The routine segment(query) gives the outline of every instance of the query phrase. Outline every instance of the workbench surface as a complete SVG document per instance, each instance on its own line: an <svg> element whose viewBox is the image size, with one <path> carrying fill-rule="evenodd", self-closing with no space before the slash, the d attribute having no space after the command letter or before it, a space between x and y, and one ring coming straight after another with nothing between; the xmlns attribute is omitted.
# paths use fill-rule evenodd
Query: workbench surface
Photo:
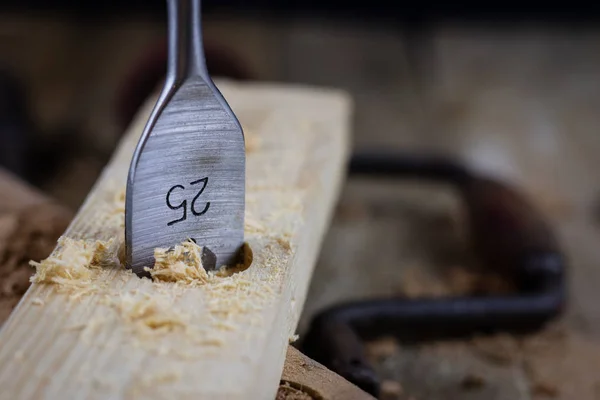
<svg viewBox="0 0 600 400"><path fill-rule="evenodd" d="M407 348L386 340L370 347L374 356L379 355L378 370L386 380L399 382L403 393L389 398L424 400L523 400L536 398L591 399L600 398L600 376L594 368L600 363L600 290L600 234L599 209L600 125L600 30L583 29L576 31L539 27L495 29L438 27L415 38L411 47L398 29L352 29L347 25L300 21L283 24L271 22L222 18L208 23L206 31L245 55L259 78L335 86L351 91L355 100L355 140L356 146L379 145L401 149L432 148L456 154L477 167L497 173L520 186L553 221L569 260L569 303L566 315L553 327L523 344L510 337ZM437 276L436 270L465 264L467 258L454 239L456 200L441 188L378 185L353 180L348 182L314 275L302 323L318 309L345 299L393 293L444 293L455 290ZM135 54L119 47L119 63L104 69L107 77L90 82L88 103L100 105L81 119L92 135L111 131L105 119L112 97L108 87L119 81L108 76L123 68ZM12 39L18 31L48 48L62 49L47 61L45 80L38 85L48 99L60 73L57 54L66 59L78 51L66 39L69 35L64 26L57 26L54 39L44 29L19 30L17 25L0 24ZM161 29L141 20L132 28L116 28L104 35L88 26L85 31L99 51L107 51L120 36L128 36L136 50L153 40ZM94 183L94 174L86 182L81 168L71 168L80 175L63 178L47 190L63 202L76 205L79 197L68 197L69 182L76 181L80 197L89 191L84 182ZM65 102L56 100L38 108L46 124L81 99L63 87ZM2 49L18 50L2 37ZM40 60L30 70L46 68ZM96 73L102 74L102 66L94 64Z"/></svg>
<svg viewBox="0 0 600 400"><path fill-rule="evenodd" d="M373 58L387 46L386 70L400 71L394 76L354 71L366 78L354 92L358 93L356 143L361 147L384 144L398 148L437 149L460 157L481 170L499 175L520 187L551 220L568 257L569 300L566 315L546 331L521 343L512 337L408 347L386 340L371 346L372 356L377 358L380 375L403 386L402 399L453 400L595 399L600 398L600 376L594 367L600 363L600 291L599 207L600 135L600 58L591 50L600 46L600 31L569 32L544 29L511 29L495 31L441 28L422 38L411 64L390 54L393 38L381 34L381 48L367 51ZM354 179L348 183L328 238L305 306L305 319L318 309L345 299L403 293L415 296L422 294L444 294L458 290L460 276L452 282L444 281L437 272L460 266L467 262L456 233L456 198L442 187L420 187L409 183L386 184ZM309 33L295 35L303 50L317 48ZM315 75L304 79L322 81L327 78ZM410 64L421 72L411 76ZM333 39L330 47L345 48ZM334 57L321 61L334 63Z"/></svg>

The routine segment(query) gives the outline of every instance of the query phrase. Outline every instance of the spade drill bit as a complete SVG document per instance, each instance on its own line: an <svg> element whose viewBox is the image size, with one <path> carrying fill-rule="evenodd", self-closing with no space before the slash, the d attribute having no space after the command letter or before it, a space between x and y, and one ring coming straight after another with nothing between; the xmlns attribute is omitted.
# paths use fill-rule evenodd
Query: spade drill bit
<svg viewBox="0 0 600 400"><path fill-rule="evenodd" d="M204 267L208 270L236 263L243 244L245 195L245 149L243 132L240 123L224 98L212 81L206 67L203 49L200 0L167 0L168 16L168 62L165 83L134 152L127 181L125 220L125 234L127 266L140 276L149 276L145 268L152 268L154 263L154 249L158 247L171 247L186 240L193 240L203 248L202 258Z"/></svg>

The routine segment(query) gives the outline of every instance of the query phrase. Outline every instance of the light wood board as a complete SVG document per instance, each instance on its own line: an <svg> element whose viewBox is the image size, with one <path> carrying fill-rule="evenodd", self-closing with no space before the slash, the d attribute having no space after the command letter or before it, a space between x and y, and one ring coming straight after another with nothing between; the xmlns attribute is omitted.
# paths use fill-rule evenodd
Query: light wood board
<svg viewBox="0 0 600 400"><path fill-rule="evenodd" d="M0 332L0 398L20 399L31 398L112 398L274 399L280 380L289 338L293 335L305 299L308 283L343 180L349 144L351 101L343 92L290 86L239 84L218 80L218 86L239 118L247 135L247 155L246 240L253 251L254 260L249 269L227 278L217 278L195 288L140 279L115 264L94 273L92 291L70 290L55 284L33 284ZM117 151L64 235L72 239L115 240L117 245L123 241L123 192L132 152L155 99L150 99L136 118ZM140 311L134 307L138 299L145 299L149 309Z"/></svg>

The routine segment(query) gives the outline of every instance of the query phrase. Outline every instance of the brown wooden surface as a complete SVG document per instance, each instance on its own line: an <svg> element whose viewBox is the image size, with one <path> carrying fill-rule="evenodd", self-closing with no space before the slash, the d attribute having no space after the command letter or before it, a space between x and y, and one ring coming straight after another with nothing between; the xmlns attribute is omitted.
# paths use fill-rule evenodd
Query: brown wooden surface
<svg viewBox="0 0 600 400"><path fill-rule="evenodd" d="M374 400L374 398L346 380L303 354L293 347L289 345L286 356L286 361L282 375L283 387L280 387L280 393L284 393L289 386L289 392L294 393L294 389L302 391L312 396L312 398L322 400ZM281 399L287 399L282 395Z"/></svg>
<svg viewBox="0 0 600 400"><path fill-rule="evenodd" d="M0 326L4 322L27 289L30 285L29 278L34 272L29 265L29 260L47 257L55 246L56 240L69 224L72 215L69 210L61 206L39 191L31 187L6 171L0 169Z"/></svg>

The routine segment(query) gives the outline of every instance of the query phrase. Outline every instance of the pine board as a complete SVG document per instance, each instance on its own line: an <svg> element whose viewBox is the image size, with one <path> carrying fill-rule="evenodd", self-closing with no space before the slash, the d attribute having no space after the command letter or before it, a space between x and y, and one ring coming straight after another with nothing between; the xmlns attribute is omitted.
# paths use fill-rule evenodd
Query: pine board
<svg viewBox="0 0 600 400"><path fill-rule="evenodd" d="M103 268L92 278L94 291L62 290L60 285L40 283L32 285L0 332L0 397L8 399L112 398L274 399L280 379L289 339L293 334L304 303L307 288L344 176L349 144L351 100L341 91L272 84L240 84L218 80L218 86L239 118L247 135L247 179L245 239L253 251L254 259L250 268L231 277L218 279L192 289L178 284L154 284L130 274L116 263ZM145 104L66 232L66 237L78 240L115 240L109 250L116 253L123 240L123 192L130 159L146 119L154 103L154 97ZM157 302L149 311L154 321L177 320L168 329L154 328L131 303L141 298Z"/></svg>

